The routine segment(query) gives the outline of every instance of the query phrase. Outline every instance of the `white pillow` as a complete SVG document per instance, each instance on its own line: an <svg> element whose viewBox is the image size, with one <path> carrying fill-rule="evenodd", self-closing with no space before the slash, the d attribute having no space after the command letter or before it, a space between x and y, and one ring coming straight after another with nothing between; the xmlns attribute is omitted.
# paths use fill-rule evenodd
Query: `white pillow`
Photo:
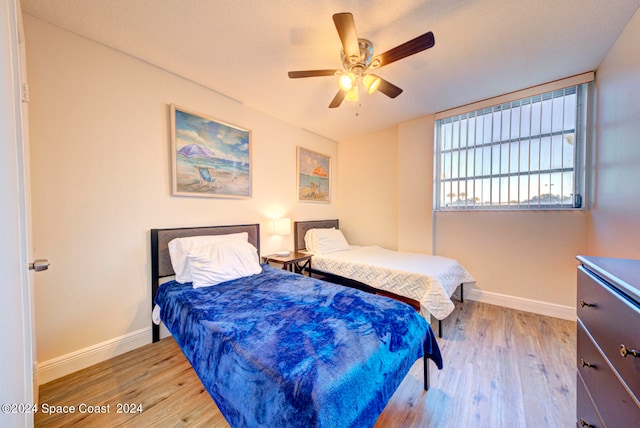
<svg viewBox="0 0 640 428"><path fill-rule="evenodd" d="M171 240L168 244L169 252L173 269L175 273L175 280L180 283L184 283L193 282L187 261L187 255L191 249L208 245L216 242L232 240L242 242L248 242L248 233L245 232L231 234L195 236L192 237L178 238Z"/></svg>
<svg viewBox="0 0 640 428"><path fill-rule="evenodd" d="M317 244L316 231L319 229L309 229L305 234L304 238L306 250L314 254L319 254L317 250Z"/></svg>
<svg viewBox="0 0 640 428"><path fill-rule="evenodd" d="M228 240L213 243L209 245L191 249L186 258L191 272L193 288L197 288L216 285L230 280L261 273L257 251L253 245L247 242Z"/></svg>
<svg viewBox="0 0 640 428"><path fill-rule="evenodd" d="M338 251L350 250L350 248L344 236L340 230L333 228L327 228L323 229L309 229L305 235L305 243L307 250L311 251L312 253L320 255Z"/></svg>

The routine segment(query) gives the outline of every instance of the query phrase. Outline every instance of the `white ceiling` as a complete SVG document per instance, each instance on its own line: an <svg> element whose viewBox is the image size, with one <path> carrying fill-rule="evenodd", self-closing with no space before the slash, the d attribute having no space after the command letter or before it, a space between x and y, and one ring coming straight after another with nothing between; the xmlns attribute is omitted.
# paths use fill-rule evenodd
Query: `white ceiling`
<svg viewBox="0 0 640 428"><path fill-rule="evenodd" d="M337 141L348 139L393 126L397 123L505 93L596 69L640 4L638 0L217 0L21 0L23 11L31 15L184 77L274 117ZM335 77L288 79L287 71L341 68L340 43L332 18L336 12L353 12L359 37L374 41L375 53L381 53L428 31L433 31L436 42L433 48L381 68L377 74L405 90L398 98L391 99L380 93L361 97L360 103L345 102L337 109L327 108L338 89ZM220 118L219 112L204 112Z"/></svg>

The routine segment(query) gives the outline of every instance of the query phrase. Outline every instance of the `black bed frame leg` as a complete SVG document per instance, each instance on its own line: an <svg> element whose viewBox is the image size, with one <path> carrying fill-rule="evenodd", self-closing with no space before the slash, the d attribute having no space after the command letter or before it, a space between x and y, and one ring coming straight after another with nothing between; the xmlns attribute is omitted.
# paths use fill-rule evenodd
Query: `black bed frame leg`
<svg viewBox="0 0 640 428"><path fill-rule="evenodd" d="M443 337L443 325L442 320L438 320L438 337L441 338ZM462 282L460 285L460 302L464 303L464 285Z"/></svg>
<svg viewBox="0 0 640 428"><path fill-rule="evenodd" d="M159 341L160 339L160 326L153 323L152 326L152 342L154 343Z"/></svg>
<svg viewBox="0 0 640 428"><path fill-rule="evenodd" d="M430 386L429 371L429 358L427 357L426 350L426 342L425 345L425 353L423 357L423 364L424 384L424 391L428 391Z"/></svg>

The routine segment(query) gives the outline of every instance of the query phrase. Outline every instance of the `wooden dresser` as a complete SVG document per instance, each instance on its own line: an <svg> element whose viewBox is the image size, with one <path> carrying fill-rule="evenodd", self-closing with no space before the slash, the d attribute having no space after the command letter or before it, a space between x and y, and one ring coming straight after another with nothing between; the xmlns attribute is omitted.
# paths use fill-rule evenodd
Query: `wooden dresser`
<svg viewBox="0 0 640 428"><path fill-rule="evenodd" d="M580 256L577 277L577 427L640 427L640 260L633 260Z"/></svg>

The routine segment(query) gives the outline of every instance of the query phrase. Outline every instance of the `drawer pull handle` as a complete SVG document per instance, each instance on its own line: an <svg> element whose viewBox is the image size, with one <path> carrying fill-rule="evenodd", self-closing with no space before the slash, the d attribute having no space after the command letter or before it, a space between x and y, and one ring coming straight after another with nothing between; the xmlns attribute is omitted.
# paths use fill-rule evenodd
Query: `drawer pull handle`
<svg viewBox="0 0 640 428"><path fill-rule="evenodd" d="M621 344L620 347L620 355L625 358L629 355L634 356L632 357L640 358L640 354L637 350L629 349L623 344Z"/></svg>
<svg viewBox="0 0 640 428"><path fill-rule="evenodd" d="M595 428L595 426L587 422L582 418L580 418L580 425L583 427L591 428Z"/></svg>
<svg viewBox="0 0 640 428"><path fill-rule="evenodd" d="M579 303L581 307L595 307L595 304L590 303L585 301L582 299L580 299Z"/></svg>
<svg viewBox="0 0 640 428"><path fill-rule="evenodd" d="M592 367L590 368L596 367L593 364L587 361L585 361L582 357L580 360L580 365L583 367Z"/></svg>

